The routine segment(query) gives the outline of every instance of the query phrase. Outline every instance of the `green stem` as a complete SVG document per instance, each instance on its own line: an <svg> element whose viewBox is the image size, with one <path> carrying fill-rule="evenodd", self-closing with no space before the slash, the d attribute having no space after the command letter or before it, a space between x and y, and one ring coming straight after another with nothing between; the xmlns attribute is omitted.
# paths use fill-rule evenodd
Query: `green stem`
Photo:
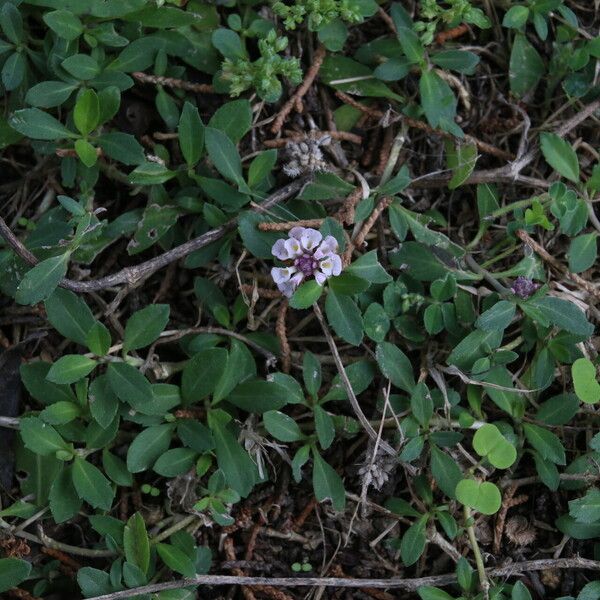
<svg viewBox="0 0 600 600"><path fill-rule="evenodd" d="M490 584L485 569L485 564L476 537L472 521L471 511L469 507L464 506L465 525L469 540L475 559L480 585L484 598L488 600Z"/></svg>

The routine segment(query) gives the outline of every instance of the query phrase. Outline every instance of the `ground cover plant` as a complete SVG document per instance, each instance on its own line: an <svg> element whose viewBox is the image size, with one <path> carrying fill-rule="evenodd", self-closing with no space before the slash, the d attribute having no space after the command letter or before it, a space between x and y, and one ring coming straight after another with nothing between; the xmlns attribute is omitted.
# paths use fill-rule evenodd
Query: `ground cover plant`
<svg viewBox="0 0 600 600"><path fill-rule="evenodd" d="M582 0L272 0L0 0L0 151L0 293L0 596L20 598L245 598L506 599L600 599L600 469L597 246L599 231L600 5Z"/></svg>

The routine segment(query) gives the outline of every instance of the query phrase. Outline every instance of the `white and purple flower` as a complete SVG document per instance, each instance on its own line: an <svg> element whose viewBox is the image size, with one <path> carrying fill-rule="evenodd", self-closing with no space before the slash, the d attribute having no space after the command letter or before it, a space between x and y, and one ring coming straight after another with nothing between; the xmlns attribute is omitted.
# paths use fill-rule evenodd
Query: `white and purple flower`
<svg viewBox="0 0 600 600"><path fill-rule="evenodd" d="M332 235L324 238L320 232L311 228L295 227L290 230L288 239L278 239L272 247L272 254L281 261L288 263L287 267L274 267L271 271L271 275L278 288L285 296L290 297L303 280L313 277L320 286L330 277L340 275L342 268L342 261L338 251L338 242Z"/></svg>

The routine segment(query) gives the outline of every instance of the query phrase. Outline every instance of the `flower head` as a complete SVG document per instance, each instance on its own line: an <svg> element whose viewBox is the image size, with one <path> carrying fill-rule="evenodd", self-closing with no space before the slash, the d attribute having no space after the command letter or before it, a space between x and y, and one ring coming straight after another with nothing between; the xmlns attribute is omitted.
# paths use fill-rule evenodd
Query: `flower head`
<svg viewBox="0 0 600 600"><path fill-rule="evenodd" d="M320 232L311 228L295 227L290 230L288 239L278 239L272 247L272 254L280 260L286 263L287 267L273 267L270 274L279 289L285 296L290 297L303 280L313 277L319 285L323 285L328 277L340 275L342 268L342 261L338 253L338 244L336 239L332 236L323 237Z"/></svg>
<svg viewBox="0 0 600 600"><path fill-rule="evenodd" d="M533 295L540 286L540 284L534 282L530 279L523 276L518 276L513 283L511 287L511 291L517 296L522 299L526 299Z"/></svg>

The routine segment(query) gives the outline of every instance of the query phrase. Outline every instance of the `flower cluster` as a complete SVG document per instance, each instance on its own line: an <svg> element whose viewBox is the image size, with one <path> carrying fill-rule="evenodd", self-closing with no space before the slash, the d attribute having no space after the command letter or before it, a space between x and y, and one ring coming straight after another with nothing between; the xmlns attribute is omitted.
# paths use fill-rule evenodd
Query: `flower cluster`
<svg viewBox="0 0 600 600"><path fill-rule="evenodd" d="M296 141L289 142L286 147L286 151L289 161L283 168L284 172L290 177L297 177L305 173L308 173L328 170L327 164L324 158L321 146L328 145L331 140L331 136L327 135L319 138L308 137L304 140L296 142Z"/></svg>
<svg viewBox="0 0 600 600"><path fill-rule="evenodd" d="M277 53L284 51L288 44L287 37L277 37L275 30L271 30L264 39L258 41L260 57L252 62L247 58L226 58L222 64L222 78L229 83L229 93L233 96L237 96L248 89L254 87L261 98L268 102L274 102L280 97L282 90L282 84L277 77L286 77L294 86L302 81L302 73L298 58L286 58Z"/></svg>
<svg viewBox="0 0 600 600"><path fill-rule="evenodd" d="M282 18L286 29L293 30L306 19L308 19L309 30L314 31L331 23L337 17L349 23L360 23L363 19L363 5L355 0L295 0L293 4L287 5L282 1L278 0L273 5L273 10L277 16Z"/></svg>
<svg viewBox="0 0 600 600"><path fill-rule="evenodd" d="M330 277L340 275L342 268L342 260L338 253L338 242L332 235L324 238L320 232L311 228L295 227L290 230L288 239L278 239L272 247L272 254L277 258L289 264L285 267L274 267L271 271L271 276L281 292L286 296L290 297L303 280L313 277L320 286Z"/></svg>
<svg viewBox="0 0 600 600"><path fill-rule="evenodd" d="M511 286L511 291L517 296L522 299L526 299L535 293L540 286L540 284L534 282L530 279L523 276L518 276Z"/></svg>

